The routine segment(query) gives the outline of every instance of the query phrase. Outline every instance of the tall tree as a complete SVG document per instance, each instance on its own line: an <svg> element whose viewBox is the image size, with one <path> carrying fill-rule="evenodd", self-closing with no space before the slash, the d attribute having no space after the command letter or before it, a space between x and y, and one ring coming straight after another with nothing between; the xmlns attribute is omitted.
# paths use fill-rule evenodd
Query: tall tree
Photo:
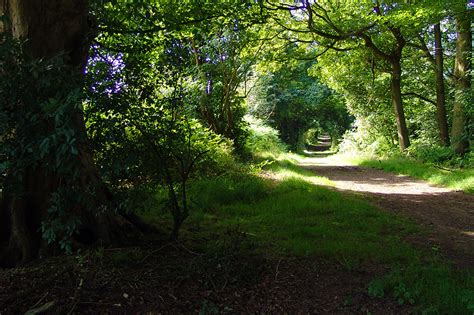
<svg viewBox="0 0 474 315"><path fill-rule="evenodd" d="M430 63L431 63L435 78L436 92L436 115L438 127L439 137L442 145L449 146L450 142L447 116L446 109L446 99L444 73L444 54L442 42L441 26L439 22L433 25L434 44L434 55L433 55L424 38L421 34L418 34L418 38L419 44L410 43L408 44L421 50Z"/></svg>
<svg viewBox="0 0 474 315"><path fill-rule="evenodd" d="M435 66L436 88L436 97L437 115L437 119L441 143L445 146L449 146L450 143L448 127L446 111L446 99L444 81L444 62L443 49L441 37L441 30L440 23L434 24L435 48Z"/></svg>
<svg viewBox="0 0 474 315"><path fill-rule="evenodd" d="M457 154L464 154L469 146L469 141L468 136L469 132L468 118L466 114L468 107L472 105L471 76L472 43L471 22L471 18L472 12L465 10L456 16L457 39L456 40L456 52L454 70L455 99L453 109L452 136L453 146Z"/></svg>

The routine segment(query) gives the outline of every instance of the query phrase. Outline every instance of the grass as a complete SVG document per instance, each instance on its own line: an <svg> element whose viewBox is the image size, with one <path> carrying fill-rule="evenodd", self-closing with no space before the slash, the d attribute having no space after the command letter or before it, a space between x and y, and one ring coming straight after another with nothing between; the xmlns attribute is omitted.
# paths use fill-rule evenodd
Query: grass
<svg viewBox="0 0 474 315"><path fill-rule="evenodd" d="M470 194L474 194L474 169L453 169L451 170L438 168L431 164L422 163L414 160L398 158L399 159L386 159L380 160L368 158L348 158L353 163L359 165L380 169L397 174L402 174L425 180L433 184L451 188L455 190L461 190Z"/></svg>
<svg viewBox="0 0 474 315"><path fill-rule="evenodd" d="M407 255L408 247L400 248L397 234L415 230L414 226L408 222L402 222L398 219L383 215L366 203L355 198L347 197L341 198L340 194L325 188L315 186L299 178L297 173L296 178L287 178L275 186L263 190L264 185L252 180L246 186L240 182L235 185L229 185L227 193L221 190L228 182L224 180L217 183L203 182L199 183L198 204L207 205L207 218L215 218L214 226L222 230L230 227L237 226L254 236L262 243L272 243L278 252L292 255L315 256L331 259L346 260L353 264L358 264L369 261L387 261L387 259L402 259ZM206 191L214 185L220 187L219 195L222 199L209 203L213 197L208 197ZM249 190L231 202L231 198L239 196L235 193L235 187L244 187ZM393 235L380 239L377 235L388 232ZM215 196L212 189L210 193Z"/></svg>
<svg viewBox="0 0 474 315"><path fill-rule="evenodd" d="M369 293L375 297L392 297L402 303L417 304L419 310L431 314L449 313L470 314L474 309L474 276L467 271L455 272L437 258L436 252L425 252L414 248L404 240L404 236L424 233L419 227L409 220L380 211L354 195L346 195L319 185L331 182L297 166L296 162L302 158L295 155L281 155L272 158L274 163L265 163L265 173L272 175L264 178L245 172L229 174L209 179L200 179L192 183L189 192L193 208L191 217L187 220L184 238L203 238L207 235L216 235L235 229L244 232L256 242L260 251L268 255L310 257L316 257L340 264L349 270L361 269L370 264L388 266L392 271L382 278L374 280L369 286ZM155 212L147 214L149 219L163 222L163 214Z"/></svg>

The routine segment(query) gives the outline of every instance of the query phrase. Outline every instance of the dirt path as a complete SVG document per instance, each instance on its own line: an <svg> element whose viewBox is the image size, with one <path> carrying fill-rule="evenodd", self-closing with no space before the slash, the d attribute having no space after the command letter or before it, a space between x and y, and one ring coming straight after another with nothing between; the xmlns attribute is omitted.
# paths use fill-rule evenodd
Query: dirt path
<svg viewBox="0 0 474 315"><path fill-rule="evenodd" d="M426 237L413 236L410 241L429 248L439 247L441 253L460 267L474 267L474 196L444 188L432 186L423 181L406 176L396 175L379 170L355 166L339 161L331 156L315 152L313 156L306 159L301 164L304 168L309 169L320 175L328 178L333 181L338 190L351 191L363 194L373 203L385 210L410 217L420 224L427 227L428 232Z"/></svg>

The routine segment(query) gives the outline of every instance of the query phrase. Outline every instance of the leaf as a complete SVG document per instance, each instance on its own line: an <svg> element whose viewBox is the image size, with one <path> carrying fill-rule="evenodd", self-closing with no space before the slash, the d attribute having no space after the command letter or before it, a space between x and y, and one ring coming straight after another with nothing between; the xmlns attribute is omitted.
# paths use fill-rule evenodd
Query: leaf
<svg viewBox="0 0 474 315"><path fill-rule="evenodd" d="M379 298L383 298L384 296L384 284L382 280L380 279L375 279L369 284L368 291L369 296Z"/></svg>

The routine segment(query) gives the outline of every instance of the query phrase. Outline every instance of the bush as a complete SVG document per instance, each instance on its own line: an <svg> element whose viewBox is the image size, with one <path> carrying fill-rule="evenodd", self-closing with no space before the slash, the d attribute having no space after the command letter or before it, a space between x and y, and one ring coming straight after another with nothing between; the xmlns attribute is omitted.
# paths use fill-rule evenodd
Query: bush
<svg viewBox="0 0 474 315"><path fill-rule="evenodd" d="M319 135L321 132L321 130L314 128L310 128L309 130L305 132L304 136L304 140L306 145L310 145L317 144Z"/></svg>
<svg viewBox="0 0 474 315"><path fill-rule="evenodd" d="M407 155L423 162L442 163L448 161L454 157L454 152L451 147L446 147L435 145L426 145L415 142L407 149Z"/></svg>
<svg viewBox="0 0 474 315"><path fill-rule="evenodd" d="M365 155L374 157L389 156L397 155L399 151L397 146L389 136L382 134L371 128L370 123L365 123L361 120L358 120L352 130L347 131L343 136L339 144L339 151L344 154L353 155Z"/></svg>
<svg viewBox="0 0 474 315"><path fill-rule="evenodd" d="M249 125L248 134L249 132L245 145L245 150L249 153L256 156L266 153L278 154L287 150L287 146L280 140L279 136L279 132L275 129L265 124L262 119L255 118L251 116L246 116L245 118Z"/></svg>

